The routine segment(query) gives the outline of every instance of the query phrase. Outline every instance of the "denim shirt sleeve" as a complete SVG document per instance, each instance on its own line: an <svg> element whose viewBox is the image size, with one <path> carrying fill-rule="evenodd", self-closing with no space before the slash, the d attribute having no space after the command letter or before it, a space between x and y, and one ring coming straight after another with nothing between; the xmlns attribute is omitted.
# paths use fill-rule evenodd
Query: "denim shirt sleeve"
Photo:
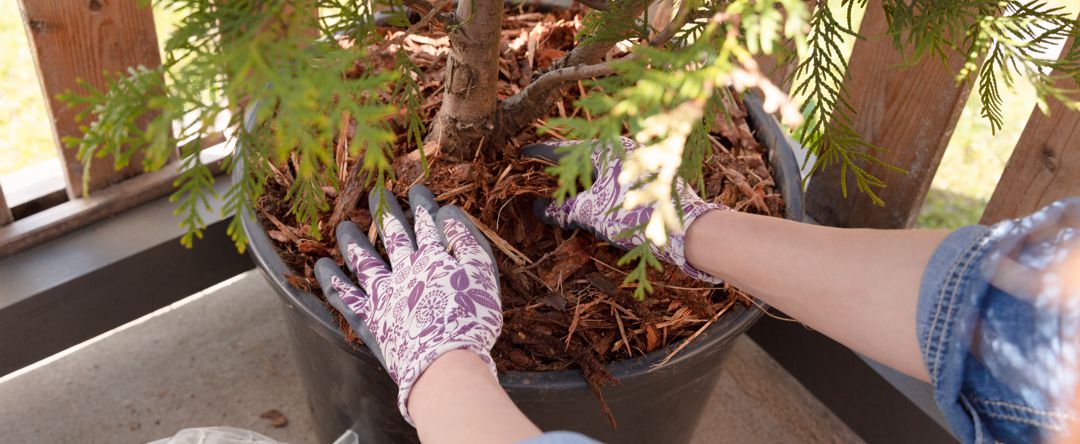
<svg viewBox="0 0 1080 444"><path fill-rule="evenodd" d="M1080 333L1080 295L1075 287L1061 286L1062 261L1067 251L1080 245L1080 198L1059 201L1026 218L1002 222L991 227L967 226L949 235L932 255L921 284L916 327L921 353L935 391L935 399L946 417L954 434L963 442L1036 442L1048 440L1064 429L1066 422L1077 420L1070 408L1077 381L1077 338Z"/></svg>
<svg viewBox="0 0 1080 444"><path fill-rule="evenodd" d="M578 433L565 431L556 431L552 432L548 432L538 437L532 438L518 444L599 444L599 442Z"/></svg>

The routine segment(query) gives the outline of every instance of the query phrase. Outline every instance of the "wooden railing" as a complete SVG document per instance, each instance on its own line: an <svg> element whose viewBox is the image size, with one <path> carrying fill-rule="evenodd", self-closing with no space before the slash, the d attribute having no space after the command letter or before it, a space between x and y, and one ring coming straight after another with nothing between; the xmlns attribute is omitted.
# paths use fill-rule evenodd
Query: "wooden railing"
<svg viewBox="0 0 1080 444"><path fill-rule="evenodd" d="M0 189L0 258L167 193L178 170L175 164L158 172L143 174L136 162L124 169L114 170L111 159L96 159L90 172L88 197L82 194L82 166L72 149L63 148L59 139L80 134L72 111L56 97L66 90L77 90L77 78L103 89L106 72L118 72L132 66L158 67L160 60L152 12L135 0L91 0L85 3L62 0L19 0L47 105L66 182L68 202L15 220ZM907 175L875 170L888 186L879 192L888 205L879 208L860 195L841 198L838 167L817 176L807 190L809 214L820 223L838 226L896 228L911 226L923 202L971 89L966 84L956 84L952 72L962 62L958 59L943 64L932 56L909 68L898 67L904 59L893 47L879 0L870 2L859 30L864 37L854 45L846 82L858 114L854 125L872 144L889 148L882 160L908 170ZM1053 102L1049 116L1034 110L984 215L983 222L991 222L1025 213L1056 199L1080 193L1080 114Z"/></svg>
<svg viewBox="0 0 1080 444"><path fill-rule="evenodd" d="M63 175L67 201L15 220L0 191L0 257L9 255L72 230L169 193L179 171L177 161L153 173L143 173L139 159L133 159L127 167L117 170L111 157L94 159L88 177L84 178L83 165L76 157L77 150L65 148L60 141L65 137L80 135L79 124L75 119L75 111L59 100L58 95L68 91L79 91L80 79L101 90L107 85L106 73L118 73L135 66L158 67L161 61L152 10L137 0L92 0L84 2L61 0L19 0L24 25L33 54L42 91L44 96ZM85 178L89 194L82 193ZM222 142L204 140L204 145Z"/></svg>
<svg viewBox="0 0 1080 444"><path fill-rule="evenodd" d="M875 168L870 170L887 183L879 194L887 204L881 208L858 194L846 199L841 197L839 168L832 168L814 177L807 190L807 213L821 224L848 227L903 228L912 226L922 206L970 92L969 85L956 83L953 74L962 62L957 56L944 64L937 57L926 57L919 63L906 68L900 66L904 58L893 46L880 0L870 0L859 30L862 37L854 46L845 80L857 113L853 127L873 144L888 149L880 157L887 162L907 170L906 175ZM1058 199L1080 194L1080 113L1053 102L1048 116L1035 108L981 219L981 223L991 223L1025 214ZM1076 88L1070 81L1057 86ZM848 180L847 189L854 190L853 180Z"/></svg>

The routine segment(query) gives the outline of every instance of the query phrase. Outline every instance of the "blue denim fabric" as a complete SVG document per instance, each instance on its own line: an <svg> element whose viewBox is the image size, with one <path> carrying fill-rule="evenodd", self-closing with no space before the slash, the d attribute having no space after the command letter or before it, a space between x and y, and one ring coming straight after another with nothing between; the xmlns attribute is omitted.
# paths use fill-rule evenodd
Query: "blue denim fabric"
<svg viewBox="0 0 1080 444"><path fill-rule="evenodd" d="M521 442L520 444L599 444L599 442L578 433L563 431L556 431L554 432L548 432L538 437Z"/></svg>
<svg viewBox="0 0 1080 444"><path fill-rule="evenodd" d="M924 274L917 314L917 334L923 358L935 391L935 399L950 424L950 428L962 442L1040 442L1050 439L1077 416L1067 408L1070 394L1075 393L1077 336L1080 331L1080 305L1075 294L1064 294L1053 284L1058 277L1047 271L1080 236L1080 198L1058 202L1025 219L1003 222L992 227L968 226L953 232L936 250ZM1006 258L1034 272L1023 279L1005 280L1000 262ZM1038 291L1010 294L997 286L1030 287Z"/></svg>
<svg viewBox="0 0 1080 444"><path fill-rule="evenodd" d="M955 435L964 443L1025 443L1046 441L1065 428L1067 421L1077 421L1076 413L1070 410L1078 381L1080 366L1080 295L1076 288L1061 284L1068 277L1075 276L1080 270L1060 267L1068 249L1080 247L1080 198L1061 200L1026 218L999 223L992 227L968 226L951 233L935 251L923 275L917 312L916 329L923 358L935 391L935 398ZM591 444L597 441L572 432L550 432L525 444Z"/></svg>

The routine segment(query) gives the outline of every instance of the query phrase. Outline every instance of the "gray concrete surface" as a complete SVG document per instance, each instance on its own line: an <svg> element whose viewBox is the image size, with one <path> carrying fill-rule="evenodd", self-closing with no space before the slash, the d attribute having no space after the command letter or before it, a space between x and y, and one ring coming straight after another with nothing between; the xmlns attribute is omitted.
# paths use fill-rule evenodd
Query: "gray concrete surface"
<svg viewBox="0 0 1080 444"><path fill-rule="evenodd" d="M694 437L694 444L748 443L862 443L861 439L751 339L744 335L738 339L725 366L725 371L714 390Z"/></svg>
<svg viewBox="0 0 1080 444"><path fill-rule="evenodd" d="M249 272L242 277L175 308L160 311L134 325L128 325L62 358L0 383L0 441L14 443L139 443L172 435L186 427L227 425L254 430L276 439L300 443L311 442L311 418L284 336L281 314L261 276ZM260 414L275 408L289 418L286 427L274 429Z"/></svg>
<svg viewBox="0 0 1080 444"><path fill-rule="evenodd" d="M311 417L283 335L282 317L266 284L256 272L249 272L234 280L98 338L48 362L0 379L0 441L16 443L138 443L169 436L186 427L225 425L250 429L285 442L314 443ZM859 442L856 436L748 338L740 339L695 436L694 443ZM289 420L285 427L275 428L259 414L272 409L282 412Z"/></svg>

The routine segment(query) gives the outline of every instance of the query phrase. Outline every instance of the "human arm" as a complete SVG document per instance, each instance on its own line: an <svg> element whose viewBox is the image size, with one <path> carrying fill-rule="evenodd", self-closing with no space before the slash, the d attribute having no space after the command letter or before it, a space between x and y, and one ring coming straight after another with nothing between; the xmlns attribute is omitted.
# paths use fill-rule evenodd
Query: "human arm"
<svg viewBox="0 0 1080 444"><path fill-rule="evenodd" d="M948 231L850 230L823 227L731 211L722 205L706 203L680 180L675 182L685 232L671 233L664 245L649 244L653 252L663 261L673 263L693 277L710 282L729 281L841 343L908 374L927 380L915 332L916 309L922 273L935 249ZM622 203L632 184L621 181L621 160L601 144L581 145L592 149L596 177L591 187L564 201L540 209L542 219L567 227L583 227L627 250L647 241L643 235L618 236L619 232L649 221L654 208L646 206L628 208ZM539 144L524 148L526 154L557 161L559 149L556 145ZM638 143L623 137L622 148L631 156ZM574 146L575 142L561 142L560 146Z"/></svg>
<svg viewBox="0 0 1080 444"><path fill-rule="evenodd" d="M689 262L697 268L731 283L846 346L875 360L923 381L929 380L919 349L915 328L919 289L924 271L935 249L948 234L949 230L892 230L844 229L816 226L787 220L730 211L713 211L701 217L686 230L686 254Z"/></svg>
<svg viewBox="0 0 1080 444"><path fill-rule="evenodd" d="M1080 245L1080 198L1067 198L1055 202L1026 217L989 226L971 225L953 231L836 229L715 209L681 222L688 231L670 233L669 242L649 247L662 250L658 258L685 257L687 263L679 267L730 281L851 348L931 384L939 408L959 441L1038 442L1053 437L1077 418L1074 405L1080 304L1073 276L1077 276L1074 245ZM651 208L634 208L621 198L631 184L608 180L601 170L594 185L563 204L543 206L541 217L564 226L587 228L602 235L625 226L620 217L633 210L645 217ZM617 196L609 205L597 207L598 196ZM608 165L619 165L619 157L608 157ZM691 193L678 193L684 205Z"/></svg>
<svg viewBox="0 0 1080 444"><path fill-rule="evenodd" d="M417 428L421 441L427 443L514 443L538 436L542 433L513 403L497 381L487 370L486 366L475 354L461 350L450 352L437 359L423 374L415 385L409 400L409 409Z"/></svg>

